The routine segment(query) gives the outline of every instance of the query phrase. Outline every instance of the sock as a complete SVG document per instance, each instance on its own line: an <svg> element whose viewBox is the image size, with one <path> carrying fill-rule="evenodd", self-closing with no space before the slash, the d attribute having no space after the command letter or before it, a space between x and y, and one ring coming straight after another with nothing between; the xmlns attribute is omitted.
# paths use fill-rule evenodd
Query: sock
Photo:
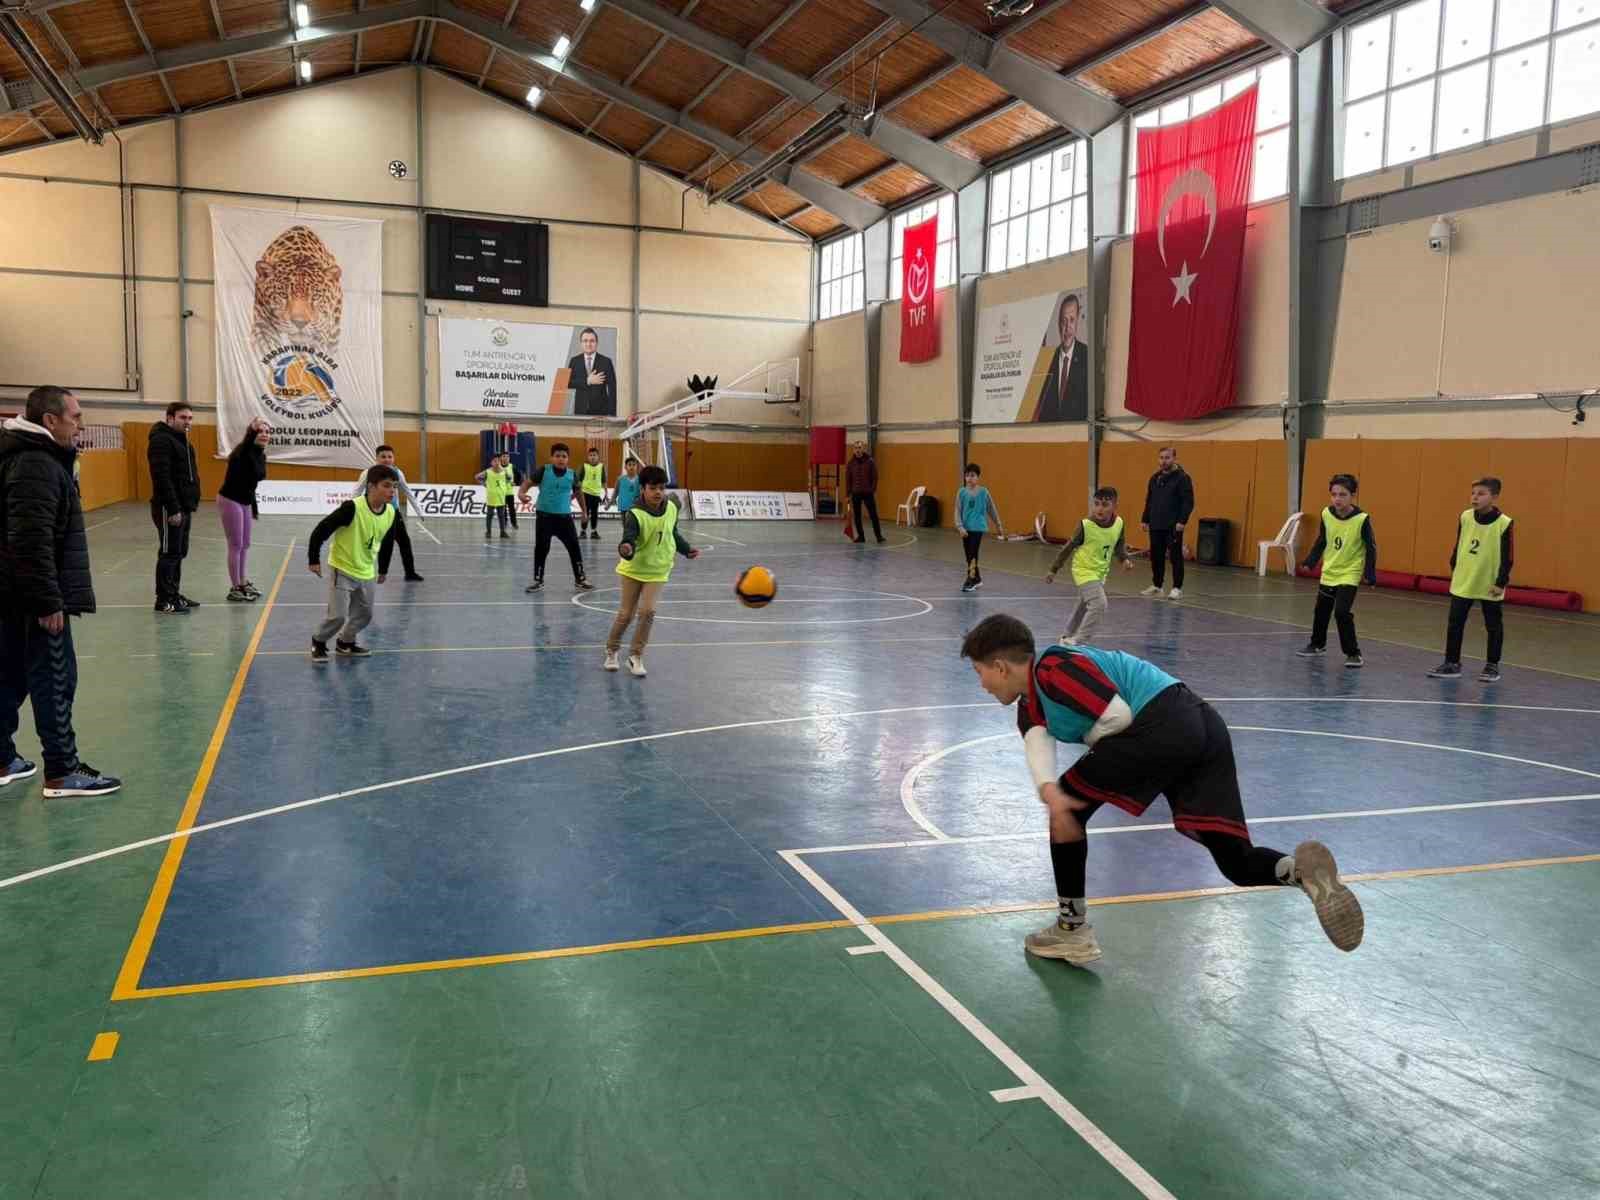
<svg viewBox="0 0 1600 1200"><path fill-rule="evenodd" d="M1084 899L1088 842L1086 838L1075 842L1050 842L1051 860L1062 921L1071 924L1083 924L1086 910Z"/></svg>
<svg viewBox="0 0 1600 1200"><path fill-rule="evenodd" d="M1274 870L1279 885L1294 886L1298 884L1295 861L1292 855L1284 855L1278 859Z"/></svg>

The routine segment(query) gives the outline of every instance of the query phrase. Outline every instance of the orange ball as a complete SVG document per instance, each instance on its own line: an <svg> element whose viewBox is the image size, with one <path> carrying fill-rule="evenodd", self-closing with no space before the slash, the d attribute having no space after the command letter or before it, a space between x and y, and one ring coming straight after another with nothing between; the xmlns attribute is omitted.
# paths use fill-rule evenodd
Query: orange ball
<svg viewBox="0 0 1600 1200"><path fill-rule="evenodd" d="M746 569L739 575L735 588L736 595L742 604L750 608L761 608L773 601L777 593L777 582L774 574L768 569L762 566L753 566Z"/></svg>

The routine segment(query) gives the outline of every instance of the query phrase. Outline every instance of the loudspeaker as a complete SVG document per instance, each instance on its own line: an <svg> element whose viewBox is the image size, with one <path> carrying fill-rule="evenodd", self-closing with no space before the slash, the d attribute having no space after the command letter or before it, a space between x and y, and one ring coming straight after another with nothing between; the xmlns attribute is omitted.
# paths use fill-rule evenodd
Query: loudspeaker
<svg viewBox="0 0 1600 1200"><path fill-rule="evenodd" d="M1195 557L1197 562L1207 565L1227 565L1229 544L1230 522L1225 519L1203 518L1199 523L1196 553Z"/></svg>
<svg viewBox="0 0 1600 1200"><path fill-rule="evenodd" d="M940 507L938 499L925 493L919 502L915 519L918 526L925 528L937 528L940 522Z"/></svg>

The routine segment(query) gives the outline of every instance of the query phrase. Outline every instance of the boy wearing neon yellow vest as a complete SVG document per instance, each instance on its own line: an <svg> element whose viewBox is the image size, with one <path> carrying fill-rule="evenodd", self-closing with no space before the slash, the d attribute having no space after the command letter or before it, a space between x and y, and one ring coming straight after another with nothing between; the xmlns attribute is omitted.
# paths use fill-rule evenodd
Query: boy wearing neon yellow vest
<svg viewBox="0 0 1600 1200"><path fill-rule="evenodd" d="M569 449L563 442L551 446L551 462L539 468L523 482L518 492L519 498L525 498L530 490L537 488L538 496L535 507L535 527L534 578L524 591L531 594L544 588L544 569L552 539L560 540L568 551L577 589L582 592L592 590L592 585L587 581L571 509L574 497L578 494L578 474L569 469Z"/></svg>
<svg viewBox="0 0 1600 1200"><path fill-rule="evenodd" d="M397 511L393 506L399 475L394 468L380 464L367 468L365 494L359 499L347 500L313 529L308 548L308 571L326 579L327 615L311 637L311 660L320 666L328 661L328 640L335 639L335 652L342 657L367 657L371 652L356 641L357 634L372 621L377 583L383 583L387 575L378 564L392 552ZM325 574L320 560L322 545L332 538L328 570Z"/></svg>
<svg viewBox="0 0 1600 1200"><path fill-rule="evenodd" d="M1133 560L1125 545L1123 520L1117 513L1118 491L1106 485L1093 492L1090 516L1083 519L1073 538L1063 547L1045 577L1046 583L1052 583L1071 557L1074 582L1078 589L1078 603L1061 642L1070 645L1089 642L1107 607L1105 584L1113 557L1121 561L1125 570L1133 570Z"/></svg>
<svg viewBox="0 0 1600 1200"><path fill-rule="evenodd" d="M1329 617L1335 619L1346 667L1354 669L1364 666L1352 611L1360 583L1375 587L1377 550L1369 514L1354 504L1359 482L1352 474L1335 474L1329 482L1330 503L1322 513L1319 534L1302 565L1309 569L1321 559L1322 569L1310 640L1297 654L1303 658L1325 655Z"/></svg>
<svg viewBox="0 0 1600 1200"><path fill-rule="evenodd" d="M1056 921L1024 939L1028 953L1082 964L1101 958L1101 950L1086 915L1087 822L1104 802L1139 816L1159 794L1167 797L1176 830L1207 848L1224 877L1237 886L1300 886L1312 900L1325 934L1339 950L1352 951L1361 943L1365 923L1358 898L1340 881L1334 855L1319 841L1302 842L1291 855L1253 844L1246 824L1228 728L1215 710L1178 680L1150 663L1122 652L1090 647L1050 646L1036 657L1032 631L1016 617L997 614L979 623L964 639L960 655L971 660L983 689L1004 705L1017 704L1025 757L1048 816L1051 856L1059 907ZM1058 778L1055 743L1085 743L1089 750Z"/></svg>
<svg viewBox="0 0 1600 1200"><path fill-rule="evenodd" d="M584 508L584 516L578 535L583 536L584 527L588 529L591 539L599 540L598 515L606 489L606 468L601 462L599 448L589 447L585 461L580 470L582 501Z"/></svg>
<svg viewBox="0 0 1600 1200"><path fill-rule="evenodd" d="M1498 501L1502 486L1500 478L1486 476L1473 482L1470 495L1471 505L1459 517L1457 542L1451 557L1451 597L1444 662L1428 673L1430 678L1458 678L1461 674L1461 649L1467 619L1474 602L1481 605L1487 636L1486 662L1478 680L1491 683L1501 678L1500 663L1504 643L1503 603L1513 564L1513 520L1499 509Z"/></svg>
<svg viewBox="0 0 1600 1200"><path fill-rule="evenodd" d="M678 503L666 495L667 473L662 467L648 466L639 473L640 497L622 514L623 532L619 549L620 560L616 570L621 582L619 610L608 635L603 669L616 672L622 636L637 612L637 622L627 662L628 671L637 678L647 674L642 657L653 623L657 601L673 569L676 553L695 560L701 552L690 545L678 528Z"/></svg>
<svg viewBox="0 0 1600 1200"><path fill-rule="evenodd" d="M509 467L509 455L497 454L492 456L488 468L475 476L475 480L485 486L486 492L485 523L485 539L491 538L493 518L498 513L501 539L510 538L507 528L508 509L513 501L512 473Z"/></svg>

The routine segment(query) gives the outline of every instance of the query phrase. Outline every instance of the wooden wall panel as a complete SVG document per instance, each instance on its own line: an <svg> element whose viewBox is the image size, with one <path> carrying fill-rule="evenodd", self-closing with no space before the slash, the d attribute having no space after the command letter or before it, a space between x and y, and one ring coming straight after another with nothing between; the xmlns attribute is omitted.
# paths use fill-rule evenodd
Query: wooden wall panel
<svg viewBox="0 0 1600 1200"><path fill-rule="evenodd" d="M941 526L953 529L953 510L956 494L962 484L957 443L884 442L880 439L875 454L879 470L879 487L877 498L882 524L893 525L896 507L904 502L915 487L925 486L929 494L939 499Z"/></svg>
<svg viewBox="0 0 1600 1200"><path fill-rule="evenodd" d="M1524 586L1547 588L1562 586L1559 567L1564 542L1576 539L1587 542L1592 552L1600 548L1600 537L1593 526L1572 525L1565 514L1568 500L1566 464L1571 443L1568 439L1533 440L1503 439L1491 443L1486 472L1503 480L1501 507L1515 518L1513 583Z"/></svg>
<svg viewBox="0 0 1600 1200"><path fill-rule="evenodd" d="M1576 438L1567 440L1567 454L1564 475L1564 512L1567 535L1561 540L1558 551L1558 576L1561 586L1581 592L1586 612L1600 612L1600 533L1600 491L1594 482L1600 479L1600 442ZM1521 540L1536 514L1523 516L1517 537Z"/></svg>
<svg viewBox="0 0 1600 1200"><path fill-rule="evenodd" d="M1211 459L1210 472L1202 489L1197 482L1196 517L1218 517L1229 521L1228 561L1237 565L1255 566L1257 540L1250 536L1252 511L1257 496L1254 484L1254 465L1259 442L1218 439L1210 443ZM1196 540L1198 535L1198 520L1192 526Z"/></svg>
<svg viewBox="0 0 1600 1200"><path fill-rule="evenodd" d="M1250 531L1246 543L1253 549L1257 542L1274 537L1288 515L1284 508L1287 476L1287 446L1281 440L1262 440L1254 443L1256 450L1253 495L1248 518Z"/></svg>
<svg viewBox="0 0 1600 1200"><path fill-rule="evenodd" d="M130 499L133 495L129 477L128 460L126 450L98 450L85 452L79 456L80 467L79 482L82 508L85 512Z"/></svg>
<svg viewBox="0 0 1600 1200"><path fill-rule="evenodd" d="M1419 465L1414 569L1425 575L1446 576L1450 574L1449 557L1454 547L1459 514L1469 505L1470 481L1488 473L1492 441L1463 439L1459 440L1422 440L1419 444Z"/></svg>
<svg viewBox="0 0 1600 1200"><path fill-rule="evenodd" d="M1077 521L1087 513L1087 451L1084 443L1040 443L978 443L968 448L972 458L983 468L983 481L990 489L1007 532L1021 533L1032 531L1036 513L1045 512L1050 536L1069 536Z"/></svg>

